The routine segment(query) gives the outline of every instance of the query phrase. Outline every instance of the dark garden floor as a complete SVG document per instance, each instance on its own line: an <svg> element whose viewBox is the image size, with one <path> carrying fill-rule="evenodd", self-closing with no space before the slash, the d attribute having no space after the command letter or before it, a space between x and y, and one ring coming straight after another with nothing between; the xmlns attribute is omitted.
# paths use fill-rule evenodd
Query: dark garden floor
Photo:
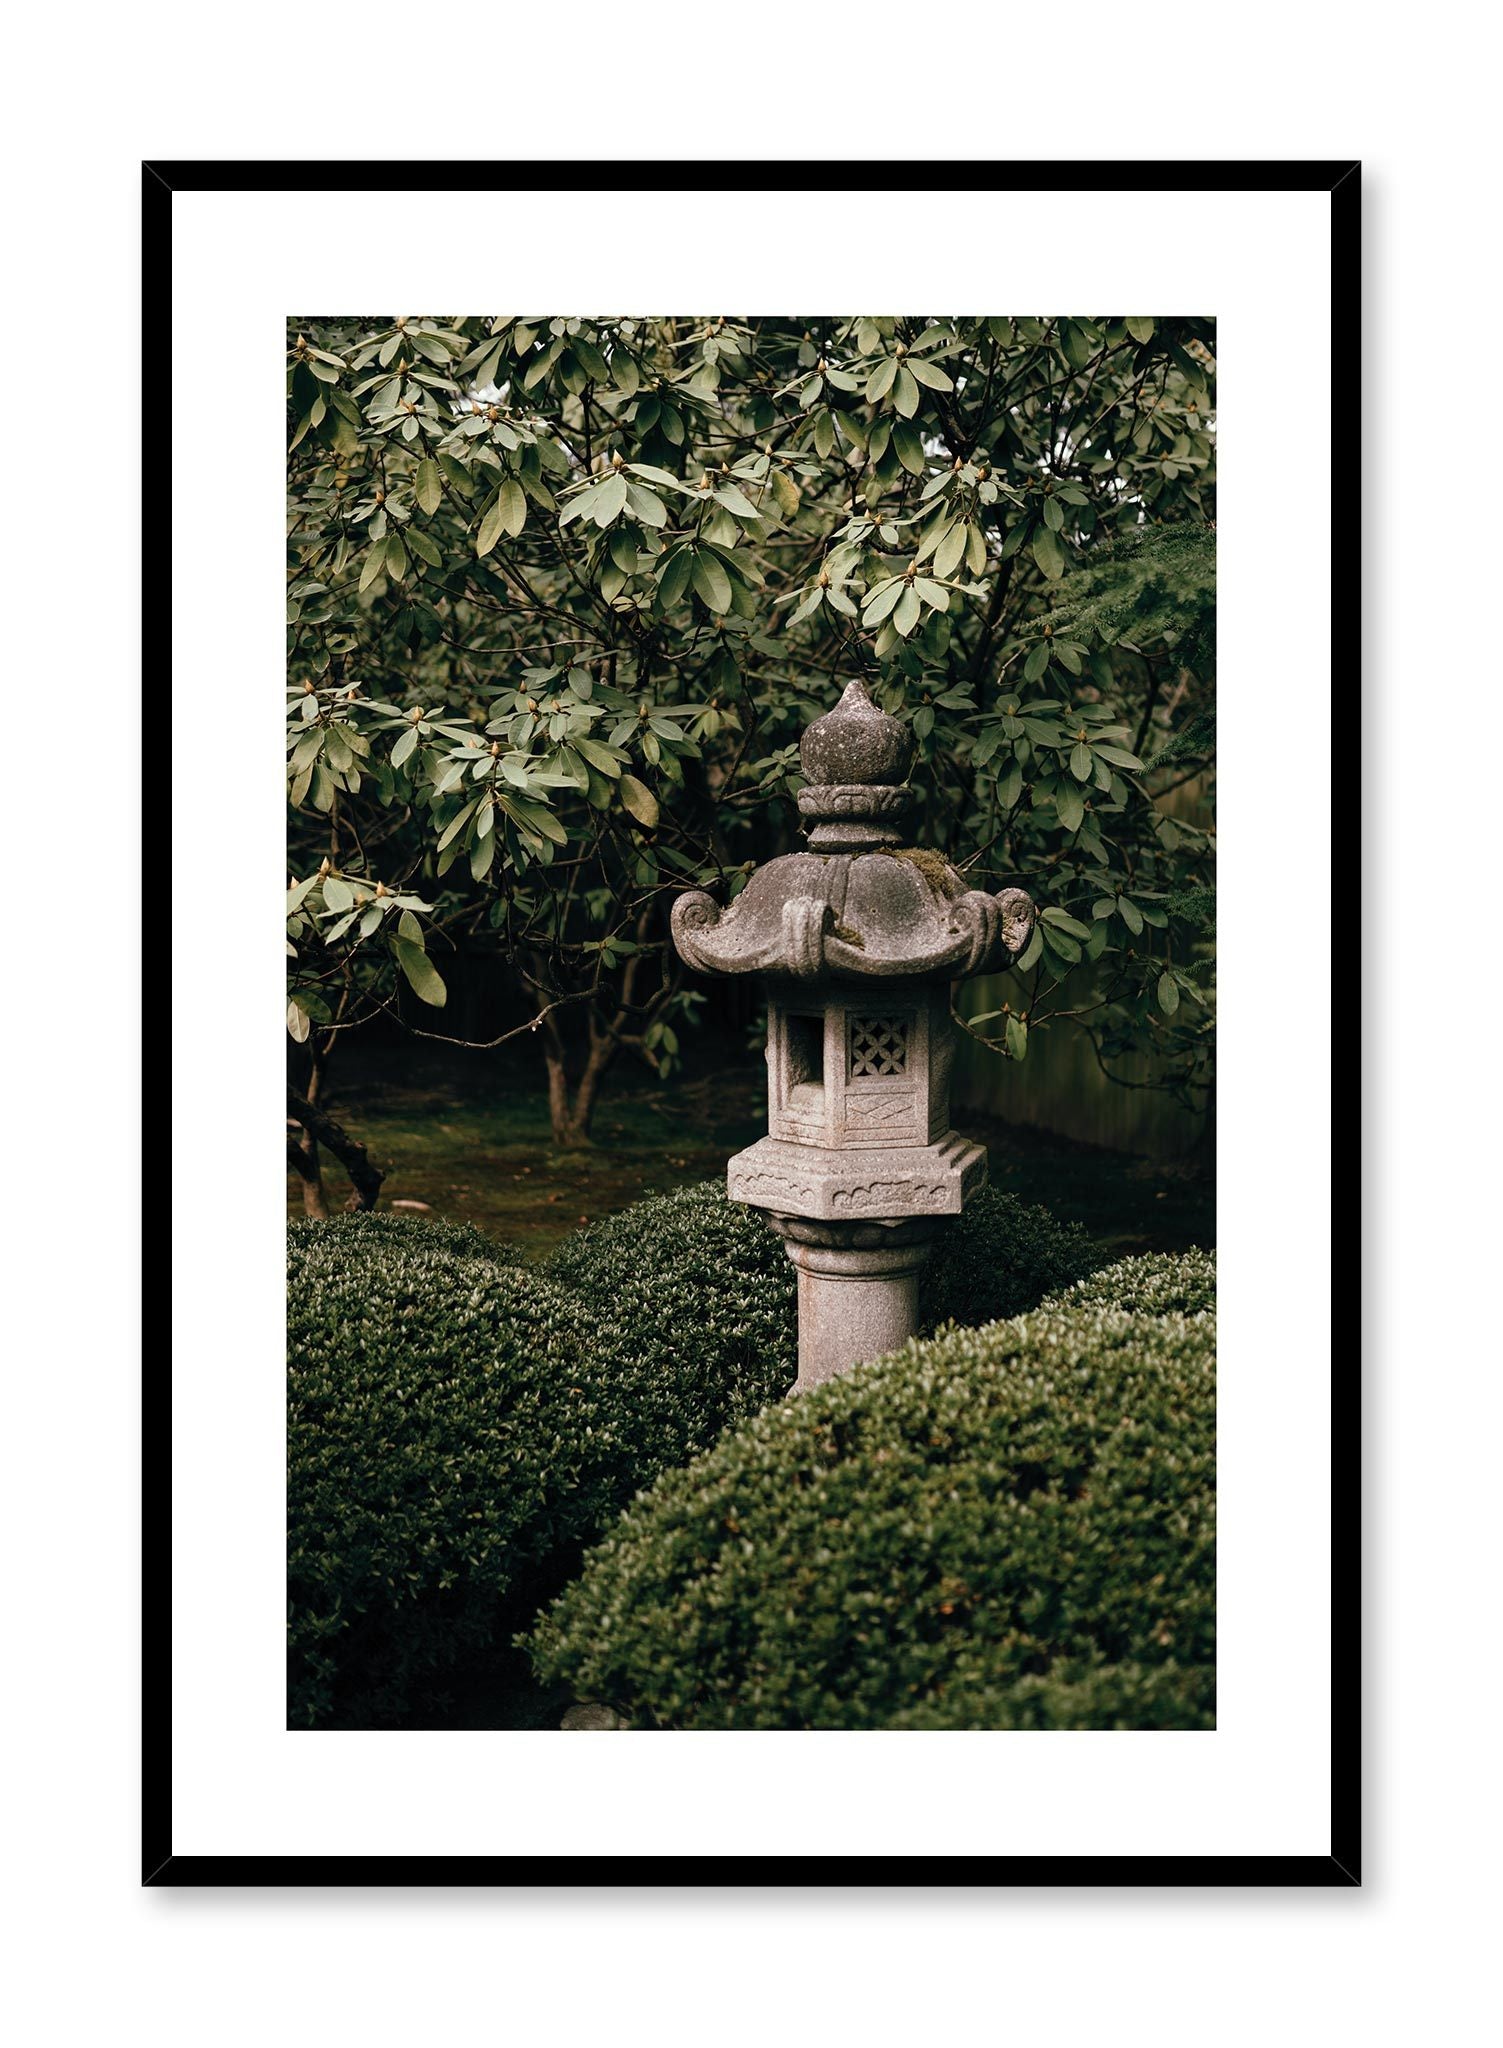
<svg viewBox="0 0 1503 2048"><path fill-rule="evenodd" d="M468 1221L531 1256L544 1256L571 1230L628 1206L643 1196L722 1174L728 1154L766 1133L764 1069L738 1053L735 1064L713 1069L702 1050L686 1075L665 1085L641 1068L622 1066L608 1078L595 1119L595 1144L583 1151L560 1150L552 1143L540 1064L512 1047L488 1056L418 1048L343 1048L327 1106L387 1171L381 1202L418 1201L446 1219ZM1215 1180L1191 1168L1136 1158L964 1112L956 1124L989 1148L992 1183L1082 1225L1117 1255L1215 1244ZM342 1208L349 1188L336 1162L324 1161L330 1209ZM288 1175L289 1215L303 1211L300 1182Z"/></svg>

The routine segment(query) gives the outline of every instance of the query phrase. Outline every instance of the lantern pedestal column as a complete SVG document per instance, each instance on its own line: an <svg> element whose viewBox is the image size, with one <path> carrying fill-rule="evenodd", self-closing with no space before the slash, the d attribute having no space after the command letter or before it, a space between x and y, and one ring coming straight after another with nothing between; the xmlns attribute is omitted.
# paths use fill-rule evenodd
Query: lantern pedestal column
<svg viewBox="0 0 1503 2048"><path fill-rule="evenodd" d="M845 1225L820 1224L802 1218L770 1216L798 1273L798 1377L792 1393L804 1393L860 1363L901 1347L917 1330L919 1280L937 1228L927 1219L888 1223L879 1221Z"/></svg>

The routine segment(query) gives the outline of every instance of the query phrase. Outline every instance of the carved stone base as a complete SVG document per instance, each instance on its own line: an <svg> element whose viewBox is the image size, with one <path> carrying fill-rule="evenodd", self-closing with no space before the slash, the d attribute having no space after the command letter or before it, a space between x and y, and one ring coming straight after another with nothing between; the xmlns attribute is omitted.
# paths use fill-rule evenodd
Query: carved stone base
<svg viewBox="0 0 1503 2048"><path fill-rule="evenodd" d="M730 1199L785 1215L839 1223L868 1218L878 1222L906 1217L955 1215L986 1179L986 1150L952 1131L933 1144L839 1151L766 1137L732 1158L728 1165L727 1186Z"/></svg>
<svg viewBox="0 0 1503 2048"><path fill-rule="evenodd" d="M914 1218L891 1223L875 1220L853 1225L834 1225L775 1215L769 1219L785 1240L785 1249L798 1274L799 1370L793 1393L805 1392L865 1361L902 1346L916 1331L919 1276L930 1249L936 1225Z"/></svg>

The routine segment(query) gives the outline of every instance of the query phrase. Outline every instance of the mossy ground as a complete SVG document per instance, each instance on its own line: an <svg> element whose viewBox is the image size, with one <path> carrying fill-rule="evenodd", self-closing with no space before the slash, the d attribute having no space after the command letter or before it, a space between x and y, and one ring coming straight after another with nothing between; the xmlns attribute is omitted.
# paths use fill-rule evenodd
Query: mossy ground
<svg viewBox="0 0 1503 2048"><path fill-rule="evenodd" d="M350 1048L332 1073L331 1110L387 1170L380 1207L399 1199L423 1202L444 1219L470 1222L530 1257L545 1257L571 1230L627 1207L642 1197L719 1175L729 1154L766 1133L763 1065L738 1051L720 1068L702 1050L686 1075L665 1085L643 1070L623 1067L609 1077L596 1115L595 1142L588 1150L562 1150L552 1142L540 1063L511 1052L462 1056L415 1048ZM992 1184L1081 1224L1115 1256L1215 1244L1215 1181L1205 1174L1078 1143L964 1112L958 1126L988 1147ZM325 1181L331 1208L342 1208L349 1188L336 1162L325 1159ZM301 1183L288 1175L288 1214L302 1214Z"/></svg>

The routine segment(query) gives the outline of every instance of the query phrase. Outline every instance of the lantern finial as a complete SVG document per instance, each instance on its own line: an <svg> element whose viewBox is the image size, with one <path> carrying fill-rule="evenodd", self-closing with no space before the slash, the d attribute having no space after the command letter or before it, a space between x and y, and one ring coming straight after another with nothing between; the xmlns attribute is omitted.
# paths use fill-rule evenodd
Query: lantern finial
<svg viewBox="0 0 1503 2048"><path fill-rule="evenodd" d="M854 678L846 687L836 707L806 728L799 751L804 773L810 785L899 785L906 781L913 757L913 741L907 728L874 704L862 680Z"/></svg>

